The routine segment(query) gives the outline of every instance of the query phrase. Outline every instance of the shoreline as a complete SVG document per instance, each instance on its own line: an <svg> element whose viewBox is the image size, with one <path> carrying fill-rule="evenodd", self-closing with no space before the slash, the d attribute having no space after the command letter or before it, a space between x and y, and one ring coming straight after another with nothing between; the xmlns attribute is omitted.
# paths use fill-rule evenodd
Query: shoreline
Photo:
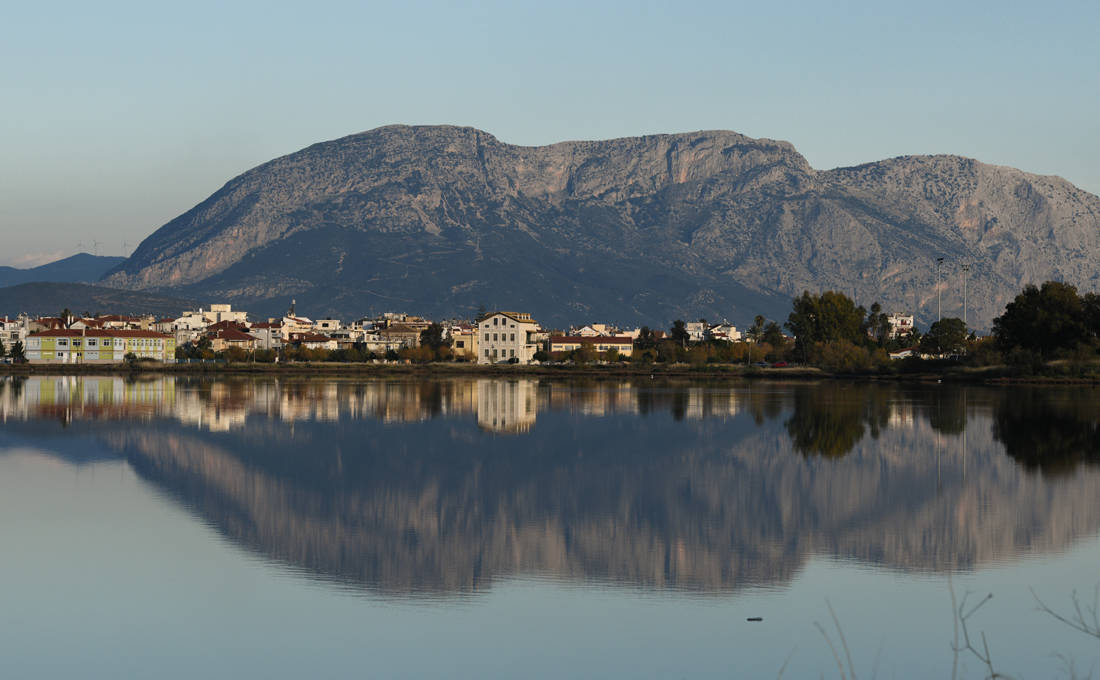
<svg viewBox="0 0 1100 680"><path fill-rule="evenodd" d="M1042 376L1011 375L1002 367L933 369L910 373L865 374L835 373L812 367L761 368L730 364L695 366L685 364L663 365L528 366L524 365L487 365L452 363L403 364L329 363L325 361L277 364L149 364L133 366L122 364L0 364L0 376L65 376L120 375L124 376L165 375L218 377L222 376L365 377L413 376L418 377L450 377L463 376L492 377L679 378L742 380L835 380L857 382L912 382L1005 385L1028 384L1100 384L1100 377Z"/></svg>

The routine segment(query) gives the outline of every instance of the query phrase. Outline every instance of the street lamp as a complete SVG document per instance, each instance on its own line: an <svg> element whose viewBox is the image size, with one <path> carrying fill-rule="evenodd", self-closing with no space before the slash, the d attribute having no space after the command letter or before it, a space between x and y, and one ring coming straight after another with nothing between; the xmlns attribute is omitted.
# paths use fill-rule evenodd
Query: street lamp
<svg viewBox="0 0 1100 680"><path fill-rule="evenodd" d="M936 260L937 284L936 282L937 296L937 314L938 320L942 320L941 291L941 284L942 280L941 269L944 259L943 257L938 257Z"/></svg>
<svg viewBox="0 0 1100 680"><path fill-rule="evenodd" d="M963 316L964 326L967 322L967 276L970 266L969 264L962 264L963 280Z"/></svg>

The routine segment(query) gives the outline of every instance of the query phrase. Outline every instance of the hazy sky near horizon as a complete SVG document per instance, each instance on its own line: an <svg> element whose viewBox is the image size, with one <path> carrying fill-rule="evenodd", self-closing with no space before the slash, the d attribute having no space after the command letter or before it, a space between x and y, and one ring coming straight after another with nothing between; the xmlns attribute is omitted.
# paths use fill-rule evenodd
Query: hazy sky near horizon
<svg viewBox="0 0 1100 680"><path fill-rule="evenodd" d="M98 246L99 254L120 254L245 170L311 144L392 123L471 125L506 142L526 145L707 129L730 129L752 136L790 140L816 169L850 165L906 154L955 153L1036 173L1059 175L1094 194L1100 191L1100 3L1093 1L1011 2L577 2L227 3L198 1L179 5L139 2L9 4L5 6L0 75L0 264L31 266Z"/></svg>

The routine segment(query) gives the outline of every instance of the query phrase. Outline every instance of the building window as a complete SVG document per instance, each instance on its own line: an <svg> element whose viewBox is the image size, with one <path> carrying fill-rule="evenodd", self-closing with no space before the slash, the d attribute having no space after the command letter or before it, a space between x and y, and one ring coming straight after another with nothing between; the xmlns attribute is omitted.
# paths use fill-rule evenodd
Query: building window
<svg viewBox="0 0 1100 680"><path fill-rule="evenodd" d="M486 349L484 351L484 355L487 359L489 356L489 351L490 350Z"/></svg>
<svg viewBox="0 0 1100 680"><path fill-rule="evenodd" d="M515 335L515 333L511 333L511 338L509 339L514 342L516 338Z"/></svg>
<svg viewBox="0 0 1100 680"><path fill-rule="evenodd" d="M458 348L464 348L464 341L459 340L455 342L455 346Z"/></svg>
<svg viewBox="0 0 1100 680"><path fill-rule="evenodd" d="M68 340L66 339L59 339L57 342L57 346L60 347L67 347L68 345Z"/></svg>
<svg viewBox="0 0 1100 680"><path fill-rule="evenodd" d="M87 341L87 346L90 347L96 347L97 343L96 339L90 337Z"/></svg>
<svg viewBox="0 0 1100 680"><path fill-rule="evenodd" d="M62 358L65 356L63 352L58 351L56 354L57 358L61 359Z"/></svg>
<svg viewBox="0 0 1100 680"><path fill-rule="evenodd" d="M514 357L515 356L515 352L513 348L512 350L508 350L510 351L510 357Z"/></svg>
<svg viewBox="0 0 1100 680"><path fill-rule="evenodd" d="M497 333L493 333L493 341L497 341L498 339L498 335Z"/></svg>
<svg viewBox="0 0 1100 680"><path fill-rule="evenodd" d="M489 340L489 335L490 334L486 333L484 335L484 341L488 342Z"/></svg>
<svg viewBox="0 0 1100 680"><path fill-rule="evenodd" d="M498 325L498 319L496 318L493 319L493 324L494 326Z"/></svg>

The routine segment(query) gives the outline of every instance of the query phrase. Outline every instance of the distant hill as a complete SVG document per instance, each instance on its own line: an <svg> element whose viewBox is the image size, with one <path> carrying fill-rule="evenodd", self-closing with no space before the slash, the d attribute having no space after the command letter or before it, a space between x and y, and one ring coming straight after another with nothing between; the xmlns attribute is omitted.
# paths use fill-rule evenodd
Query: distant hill
<svg viewBox="0 0 1100 680"><path fill-rule="evenodd" d="M909 156L829 171L814 170L790 143L713 131L525 147L508 145L477 129L442 126L390 126L316 145L253 168L147 238L134 253L103 280L107 285L229 301L259 316L281 312L294 297L303 315L348 317L385 310L471 317L480 306L528 311L546 325L598 320L663 325L675 318L747 322L757 313L785 320L793 297L805 290L843 290L865 306L880 300L888 311L914 311L923 327L936 318L938 305L946 316L962 316L962 266L968 265L970 325L985 329L1024 284L1057 278L1094 291L1100 283L1100 199L1062 180L955 156Z"/></svg>
<svg viewBox="0 0 1100 680"><path fill-rule="evenodd" d="M0 287L12 286L25 283L36 282L96 282L107 272L125 261L125 257L97 256L86 253L81 253L34 268L22 269L0 265Z"/></svg>
<svg viewBox="0 0 1100 680"><path fill-rule="evenodd" d="M85 313L149 314L177 317L183 310L198 308L195 301L177 297L76 283L51 283L28 283L0 288L0 315L15 316L23 312L33 315L58 315L65 307L78 314Z"/></svg>

